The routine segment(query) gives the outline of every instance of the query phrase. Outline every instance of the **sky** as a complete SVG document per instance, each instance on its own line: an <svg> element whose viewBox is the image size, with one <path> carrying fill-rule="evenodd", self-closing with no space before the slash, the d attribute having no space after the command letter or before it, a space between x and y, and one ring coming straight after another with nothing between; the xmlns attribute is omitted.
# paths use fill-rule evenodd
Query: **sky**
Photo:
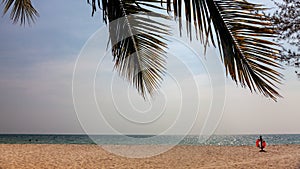
<svg viewBox="0 0 300 169"><path fill-rule="evenodd" d="M215 48L208 48L207 56L203 56L203 50L197 42L191 42L179 36L175 30L173 38L169 43L167 66L167 72L159 94L149 101L145 102L128 82L119 77L113 70L112 56L107 45L108 33L108 27L103 24L101 14L97 13L92 18L90 6L81 0L67 0L63 2L56 0L50 1L34 1L34 6L38 9L40 16L35 24L28 26L20 26L16 24L12 24L7 15L0 17L0 127L0 133L103 133L108 134L117 133L194 134L300 134L300 128L298 120L300 116L299 110L300 82L294 72L300 68L286 67L282 72L285 76L283 84L278 86L283 97L276 102L242 88L233 83L230 78L224 77L224 71ZM173 29L177 27L175 22Z"/></svg>

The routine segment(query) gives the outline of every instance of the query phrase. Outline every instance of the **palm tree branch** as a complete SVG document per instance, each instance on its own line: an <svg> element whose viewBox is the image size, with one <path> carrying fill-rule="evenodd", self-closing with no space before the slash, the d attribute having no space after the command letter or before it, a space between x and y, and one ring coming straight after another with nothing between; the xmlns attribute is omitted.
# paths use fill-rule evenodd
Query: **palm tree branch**
<svg viewBox="0 0 300 169"><path fill-rule="evenodd" d="M110 41L112 48L112 52L115 64L114 68L121 76L128 80L137 88L139 93L145 98L149 94L151 97L155 91L159 88L165 74L166 54L165 50L167 47L166 40L167 42L166 35L170 34L168 26L153 18L158 18L169 19L170 17L161 15L161 14L153 12L149 14L149 7L154 8L157 6L156 10L161 10L163 7L154 4L160 4L160 1L153 0L150 5L142 1L121 1L117 0L111 1L107 1L103 0L102 3L103 13L107 15L103 16L109 23Z"/></svg>
<svg viewBox="0 0 300 169"><path fill-rule="evenodd" d="M31 2L31 0L2 0L2 3L0 4L4 4L3 16L4 15L9 11L10 7L11 8L10 19L13 20L13 23L16 23L20 21L20 25L25 25L27 21L28 25L29 24L32 22L34 23L36 19L39 15L35 8L33 6Z"/></svg>
<svg viewBox="0 0 300 169"><path fill-rule="evenodd" d="M270 67L275 67L280 68L279 64L270 60L278 58L279 51L272 47L260 48L253 47L249 45L249 41L255 42L259 41L263 44L268 45L277 45L267 40L261 39L263 37L274 36L275 30L271 28L271 23L269 22L262 16L253 12L249 13L250 17L249 18L245 14L250 11L256 11L261 8L257 5L248 3L245 1L208 1L210 5L209 6L212 16L216 30L220 35L221 41L227 39L227 43L231 44L234 48L222 45L218 47L222 50L225 62L228 60L224 57L227 57L235 62L230 61L225 63L231 76L234 81L239 82L244 86L246 84L252 90L256 91L257 90L267 97L269 97L275 100L281 95L274 89L273 82L279 83L282 75ZM231 14L232 10L227 11L227 7L240 9L238 10L234 10L235 16L228 16L228 13ZM247 32L254 32L251 34L240 34L244 30L250 30ZM260 21L256 20L249 23L252 18L260 18ZM241 18L241 16L248 19L242 20L237 20L233 18ZM237 68L229 64L235 64L239 69ZM239 70L239 75L235 74ZM256 17L251 16L256 14Z"/></svg>
<svg viewBox="0 0 300 169"><path fill-rule="evenodd" d="M252 91L257 91L274 100L281 95L273 88L277 88L275 83L280 83L282 76L276 69L280 69L281 65L276 61L279 57L278 45L267 38L277 37L276 31L271 22L260 12L265 9L263 6L257 4L253 4L243 0L184 0L185 5L184 10L187 23L186 28L191 35L190 23L194 22L196 33L200 35L200 40L204 45L205 48L211 41L214 46L217 44L220 52L221 57L225 67L226 74L230 76L234 81L244 87L248 87ZM171 5L173 4L173 10L175 18L179 17L179 21L182 10L176 10L182 2L179 0L174 0L173 3L167 1L168 11L172 11ZM183 28L179 26L181 30Z"/></svg>
<svg viewBox="0 0 300 169"><path fill-rule="evenodd" d="M265 9L263 6L250 3L245 0L151 0L145 1L141 0L86 0L92 7L92 16L98 8L102 9L104 22L111 22L122 17L125 21L120 21L114 25L110 25L110 41L112 45L112 51L115 63L115 69L123 76L132 82L143 96L148 92L150 94L158 88L165 70L165 50L167 46L165 37L170 34L168 26L147 17L145 13L162 9L171 12L173 7L174 18L179 20L180 35L182 28L182 11L185 10L186 27L187 33L192 41L192 35L191 26L194 25L196 37L204 44L205 50L207 45L211 44L218 46L225 68L226 72L235 82L240 84L244 87L248 87L252 91L258 91L264 95L275 100L280 95L276 89L275 83L280 83L282 76L276 69L281 68L281 65L276 61L279 57L278 45L267 39L277 36L276 31L272 24L264 14L258 12ZM11 9L10 17L14 23L20 22L22 24L34 22L39 15L33 6L30 0L2 0L4 7L3 14L5 14ZM168 19L165 15L153 12L150 17L155 18L162 17ZM166 2L166 9L161 5Z"/></svg>

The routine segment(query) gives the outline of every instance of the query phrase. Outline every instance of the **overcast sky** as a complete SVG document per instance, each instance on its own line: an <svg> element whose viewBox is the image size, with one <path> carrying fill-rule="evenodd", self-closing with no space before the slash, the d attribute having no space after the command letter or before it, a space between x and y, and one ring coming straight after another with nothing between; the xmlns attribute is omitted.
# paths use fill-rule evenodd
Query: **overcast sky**
<svg viewBox="0 0 300 169"><path fill-rule="evenodd" d="M180 39L175 30L174 39L169 44L167 66L168 70L160 93L152 101L146 102L137 94L136 90L114 72L112 60L110 52L106 50L107 40L107 28L102 22L100 13L91 18L90 6L81 0L67 0L63 2L56 0L50 1L34 1L34 5L38 9L40 16L35 24L30 27L26 26L13 25L6 15L0 19L0 133L80 133L89 132L112 133L116 131L123 133L188 133L197 134L202 132L221 134L300 133L299 121L300 117L299 109L300 83L294 72L300 69L288 67L282 72L285 76L284 84L279 86L280 92L284 97L276 102L237 86L228 78L224 78L223 67L216 56L218 51L209 47L206 57L202 56L202 49L197 47L197 43L190 44L184 38ZM74 97L72 98L72 79L74 67L78 58L73 87ZM74 108L73 99L75 102L76 112Z"/></svg>

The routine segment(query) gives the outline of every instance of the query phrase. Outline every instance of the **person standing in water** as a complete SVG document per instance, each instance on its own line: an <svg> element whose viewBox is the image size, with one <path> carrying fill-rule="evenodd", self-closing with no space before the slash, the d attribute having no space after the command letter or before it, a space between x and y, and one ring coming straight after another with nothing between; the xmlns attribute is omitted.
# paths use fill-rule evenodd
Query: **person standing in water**
<svg viewBox="0 0 300 169"><path fill-rule="evenodd" d="M263 140L261 134L259 138L259 139L256 140L256 146L260 148L261 149L260 152L267 152L263 149L266 147L266 142Z"/></svg>

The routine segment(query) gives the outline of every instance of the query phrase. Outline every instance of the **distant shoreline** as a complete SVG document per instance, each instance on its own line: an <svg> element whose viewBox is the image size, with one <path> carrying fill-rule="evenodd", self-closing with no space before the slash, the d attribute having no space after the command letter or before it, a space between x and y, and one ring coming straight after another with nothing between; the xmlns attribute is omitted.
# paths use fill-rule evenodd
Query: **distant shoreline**
<svg viewBox="0 0 300 169"><path fill-rule="evenodd" d="M214 135L205 137L201 136L201 137L193 135L184 136L176 135L165 135L161 136L145 135L131 135L127 136L117 135L90 135L92 136L84 135L56 135L44 134L40 135L36 134L0 134L0 144L101 144L106 145L110 144L115 145L177 145L221 145L225 146L248 145L255 145L255 142L259 135ZM263 135L263 139L267 141L267 145L271 145L300 144L300 134L280 134L276 135L275 134L271 135Z"/></svg>

